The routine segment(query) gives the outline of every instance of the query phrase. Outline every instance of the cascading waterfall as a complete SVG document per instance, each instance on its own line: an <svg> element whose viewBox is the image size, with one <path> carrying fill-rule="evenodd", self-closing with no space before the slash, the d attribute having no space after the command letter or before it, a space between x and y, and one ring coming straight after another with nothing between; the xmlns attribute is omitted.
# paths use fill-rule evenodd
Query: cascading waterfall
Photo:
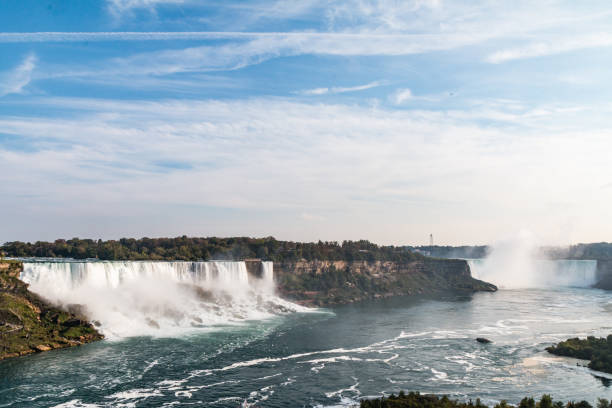
<svg viewBox="0 0 612 408"><path fill-rule="evenodd" d="M96 261L92 262L25 262L21 279L30 285L30 289L54 303L68 308L79 305L89 319L100 326L100 330L108 337L123 337L144 335L171 336L182 334L187 330L210 330L215 327L251 320L268 318L275 315L304 309L274 295L273 262L261 262L261 276L250 275L244 262L217 261L205 262L116 262Z"/></svg>
<svg viewBox="0 0 612 408"><path fill-rule="evenodd" d="M555 260L533 259L518 259L508 262L500 262L498 259L473 259L468 261L473 277L495 284L502 288L537 288L560 287L590 287L596 283L597 261L593 260Z"/></svg>

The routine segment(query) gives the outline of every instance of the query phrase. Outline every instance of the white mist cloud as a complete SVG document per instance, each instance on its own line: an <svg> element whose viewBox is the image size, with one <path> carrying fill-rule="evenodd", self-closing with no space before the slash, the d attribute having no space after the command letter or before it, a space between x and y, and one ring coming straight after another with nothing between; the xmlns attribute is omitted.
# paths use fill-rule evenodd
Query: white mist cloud
<svg viewBox="0 0 612 408"><path fill-rule="evenodd" d="M392 99L395 104L399 105L409 100L413 97L412 93L410 89L399 89L392 95Z"/></svg>
<svg viewBox="0 0 612 408"><path fill-rule="evenodd" d="M333 87L329 88L327 87L317 88L306 90L299 92L300 94L307 95L318 95L335 94L351 92L356 92L370 89L384 85L384 81L375 81L367 84L350 87Z"/></svg>
<svg viewBox="0 0 612 408"><path fill-rule="evenodd" d="M32 73L36 66L37 57L33 54L30 54L24 59L22 63L13 70L0 75L0 97L10 94L22 93L24 89L30 82L32 77Z"/></svg>
<svg viewBox="0 0 612 408"><path fill-rule="evenodd" d="M491 244L490 252L484 260L470 261L470 267L474 276L479 279L493 283L503 289L524 288L577 287L591 287L596 281L596 261L552 261L545 258L540 251L542 243L535 234L527 230L521 230L520 232L509 237L495 241Z"/></svg>

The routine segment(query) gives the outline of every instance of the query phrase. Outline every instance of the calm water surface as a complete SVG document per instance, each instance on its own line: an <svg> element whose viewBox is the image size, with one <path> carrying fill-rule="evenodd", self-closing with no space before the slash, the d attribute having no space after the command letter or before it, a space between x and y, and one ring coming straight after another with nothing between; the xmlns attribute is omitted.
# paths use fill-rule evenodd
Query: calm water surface
<svg viewBox="0 0 612 408"><path fill-rule="evenodd" d="M543 351L546 346L572 336L605 335L612 333L612 294L590 289L529 290L481 293L468 297L450 295L436 299L401 298L344 306L315 313L302 313L173 338L133 338L99 343L0 362L0 407L121 407L189 406L234 407L240 406L283 407L350 406L361 398L405 390L444 394L463 399L481 397L487 404L504 399L514 403L526 395L552 394L556 400L584 399L594 402L597 397L612 398L609 377L576 364L577 360L554 357ZM495 342L484 346L474 340L479 335Z"/></svg>

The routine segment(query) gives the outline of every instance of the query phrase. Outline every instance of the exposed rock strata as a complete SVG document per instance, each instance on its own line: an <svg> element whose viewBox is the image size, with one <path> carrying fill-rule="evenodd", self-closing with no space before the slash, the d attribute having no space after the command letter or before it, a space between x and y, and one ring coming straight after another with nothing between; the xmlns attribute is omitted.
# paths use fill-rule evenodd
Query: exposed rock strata
<svg viewBox="0 0 612 408"><path fill-rule="evenodd" d="M606 290L612 290L612 260L597 260L597 269L596 274L597 282L593 287Z"/></svg>
<svg viewBox="0 0 612 408"><path fill-rule="evenodd" d="M306 305L320 306L354 302L362 300L403 295L430 294L446 291L460 291L470 293L478 291L497 291L494 285L472 278L468 263L464 260L434 259L426 259L403 263L387 261L315 261L275 262L274 270L279 292L282 296Z"/></svg>

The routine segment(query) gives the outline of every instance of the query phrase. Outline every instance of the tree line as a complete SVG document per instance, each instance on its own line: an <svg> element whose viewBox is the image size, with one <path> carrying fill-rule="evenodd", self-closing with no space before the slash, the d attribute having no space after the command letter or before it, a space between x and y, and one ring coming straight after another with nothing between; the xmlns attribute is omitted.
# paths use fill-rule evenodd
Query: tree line
<svg viewBox="0 0 612 408"><path fill-rule="evenodd" d="M365 240L336 242L332 241L321 241L308 243L276 240L272 237L260 238L238 237L224 238L212 237L202 238L182 236L173 238L123 238L118 240L60 239L50 242L37 241L33 243L16 241L3 244L0 249L7 257L37 257L112 260L183 260L187 261L210 260L238 260L252 258L278 262L304 259L309 260L384 261L407 262L424 258L404 247L380 246Z"/></svg>
<svg viewBox="0 0 612 408"><path fill-rule="evenodd" d="M585 259L608 260L612 260L612 243L602 242L597 243L581 244L572 245L568 247L550 247L544 248L544 251L549 257L559 259Z"/></svg>
<svg viewBox="0 0 612 408"><path fill-rule="evenodd" d="M588 367L594 370L600 371L612 374L612 334L604 338L597 338L593 336L589 336L585 339L571 338L556 345L546 348L547 352L557 355L582 359L590 361Z"/></svg>
<svg viewBox="0 0 612 408"><path fill-rule="evenodd" d="M376 399L366 399L361 401L360 408L488 408L488 406L482 403L480 399L476 399L476 401L463 402L450 399L446 396L439 397L434 395L424 395L417 392L411 392L407 394L402 391L397 395L392 394L388 397L384 397ZM538 402L531 397L526 397L521 400L517 406L512 405L503 400L495 405L494 408L593 408L589 402L585 401L571 401L564 403L561 401L554 401L550 395L543 395ZM597 404L597 408L612 408L612 404L607 399L598 399Z"/></svg>

